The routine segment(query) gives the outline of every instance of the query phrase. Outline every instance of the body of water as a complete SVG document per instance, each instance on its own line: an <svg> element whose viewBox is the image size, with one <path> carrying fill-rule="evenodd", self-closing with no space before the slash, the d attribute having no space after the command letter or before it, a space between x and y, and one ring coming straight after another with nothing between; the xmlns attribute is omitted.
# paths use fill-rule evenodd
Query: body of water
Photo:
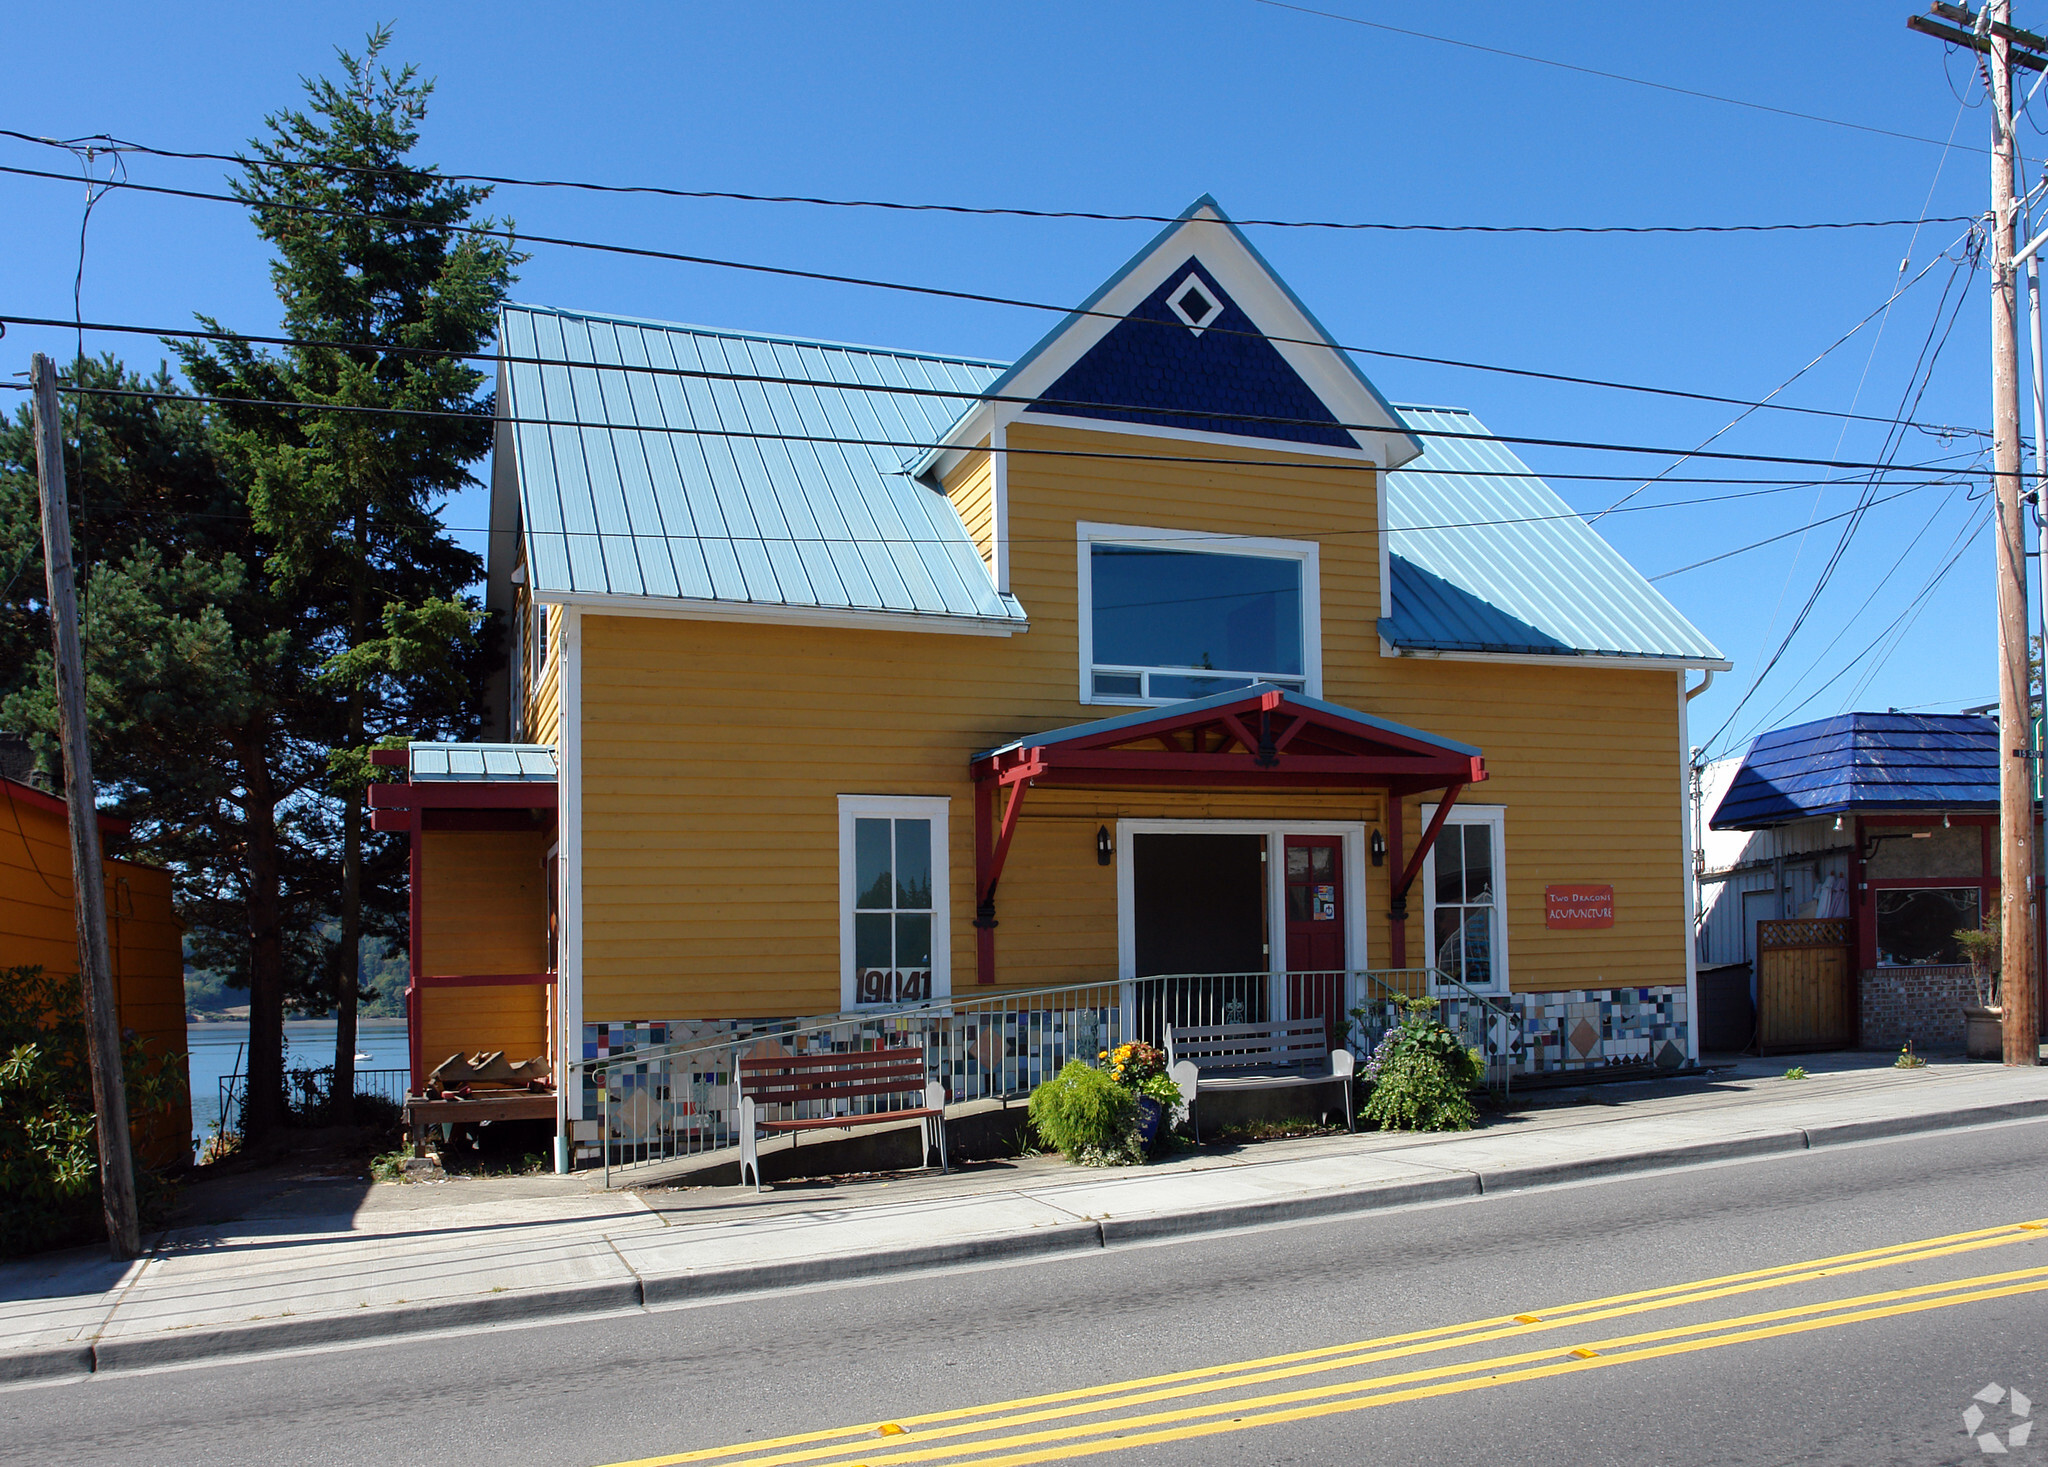
<svg viewBox="0 0 2048 1467"><path fill-rule="evenodd" d="M248 1026L246 1022L213 1022L188 1024L188 1064L195 1150L211 1135L219 1119L220 1080L238 1070L246 1076ZM407 1023L402 1019L367 1019L359 1021L356 1049L358 1070L400 1070L409 1067ZM330 1019L286 1021L286 1069L324 1067L333 1063L336 1022Z"/></svg>

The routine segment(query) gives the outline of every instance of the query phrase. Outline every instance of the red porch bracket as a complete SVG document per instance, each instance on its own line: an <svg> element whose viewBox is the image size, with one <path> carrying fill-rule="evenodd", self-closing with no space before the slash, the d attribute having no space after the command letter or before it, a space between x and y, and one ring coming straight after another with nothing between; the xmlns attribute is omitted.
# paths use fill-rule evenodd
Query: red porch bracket
<svg viewBox="0 0 2048 1467"><path fill-rule="evenodd" d="M1013 772L1014 778L1004 777L981 780L976 787L975 830L977 904L975 917L978 985L992 985L995 980L994 949L995 895L1015 831L1025 793L1036 765L1026 765ZM994 808L1001 787L1007 785L1011 792L997 833Z"/></svg>
<svg viewBox="0 0 2048 1467"><path fill-rule="evenodd" d="M1400 845L1402 799L1397 793L1391 797L1389 812L1390 846L1395 866L1401 873L1391 893L1390 912L1390 947L1394 968L1407 967L1406 949L1407 896L1465 783L1453 783L1445 788L1444 793L1412 856L1402 866Z"/></svg>

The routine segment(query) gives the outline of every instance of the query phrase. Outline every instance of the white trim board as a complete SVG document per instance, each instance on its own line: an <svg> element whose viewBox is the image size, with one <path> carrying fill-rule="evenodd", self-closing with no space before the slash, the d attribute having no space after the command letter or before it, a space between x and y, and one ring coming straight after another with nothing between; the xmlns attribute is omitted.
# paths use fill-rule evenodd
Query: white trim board
<svg viewBox="0 0 2048 1467"><path fill-rule="evenodd" d="M1076 525L1077 583L1076 611L1079 701L1086 706L1163 707L1177 701L1123 696L1097 696L1093 689L1094 656L1091 546L1101 543L1291 560L1301 564L1301 585L1304 693L1309 697L1322 698L1323 668L1321 638L1320 545L1315 541L1223 534L1217 532L1079 521ZM1279 676L1270 669L1236 669L1248 673L1258 671Z"/></svg>
<svg viewBox="0 0 2048 1467"><path fill-rule="evenodd" d="M1733 670L1732 661L1591 652L1575 652L1555 654L1491 652L1404 648L1379 635L1382 657L1507 664L1514 665L1600 667L1630 670L1649 670L1698 669L1718 672Z"/></svg>
<svg viewBox="0 0 2048 1467"><path fill-rule="evenodd" d="M582 1054L584 947L583 898L584 853L581 716L583 631L581 611L573 607L564 611L559 637L557 761L558 795L557 845L560 851L558 909L561 926L556 984L561 1046L557 1066L557 1170L566 1170L574 1165L569 1109L572 1098L580 1112L583 1087L571 1084L571 1067Z"/></svg>
<svg viewBox="0 0 2048 1467"><path fill-rule="evenodd" d="M542 602L609 615L726 622L907 631L926 633L1008 637L1029 631L1029 622L952 614L799 607L765 603L751 603L612 595L606 593L543 592L536 598Z"/></svg>
<svg viewBox="0 0 2048 1467"><path fill-rule="evenodd" d="M1135 978L1135 848L1130 837L1142 834L1246 834L1266 837L1267 930L1269 934L1268 973L1281 976L1286 972L1284 841L1287 836L1338 835L1343 841L1345 873L1343 881L1347 969L1356 970L1369 967L1365 879L1368 821L1205 819L1124 819L1115 823L1119 977Z"/></svg>

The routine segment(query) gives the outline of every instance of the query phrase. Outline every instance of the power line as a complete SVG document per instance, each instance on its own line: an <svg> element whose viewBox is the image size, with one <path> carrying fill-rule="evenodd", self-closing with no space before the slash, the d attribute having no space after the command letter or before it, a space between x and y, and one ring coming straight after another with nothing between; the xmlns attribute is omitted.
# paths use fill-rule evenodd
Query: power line
<svg viewBox="0 0 2048 1467"><path fill-rule="evenodd" d="M1355 427L1365 431L1386 430L1322 420L1145 405L1084 402L918 386L851 382L632 363L485 352L461 352L374 342L353 342L96 322L79 325L82 330L228 343L243 343L318 350L372 351L398 357L473 361L817 388L829 387L890 395L1025 405L1049 404L1305 427ZM1409 354L1379 351L1372 354L1413 362L1516 375L1566 383L1806 415L1895 426L1896 418L1760 401ZM1915 422L1908 425L1937 437L1989 436L1980 428ZM0 315L0 325L70 328L79 324L51 318ZM1872 317L1867 317L1840 340L1845 340Z"/></svg>
<svg viewBox="0 0 2048 1467"><path fill-rule="evenodd" d="M1869 501L1837 514L1813 521L1791 530L1758 540L1672 570L1646 578L1653 583L1671 578L1769 545L1805 532L1816 525L1830 523L1864 513L1880 505L1892 502L1916 490L1909 489Z"/></svg>
<svg viewBox="0 0 2048 1467"><path fill-rule="evenodd" d="M61 147L90 144L167 159L218 162L249 169L299 170L358 175L411 175L455 183L671 198L692 201L719 201L986 217L1170 224L1184 222L1178 215L988 206L681 188L649 184L605 184L591 181L525 177L313 161L258 159L236 154L160 148L102 134L88 139L62 140L1 128L0 136L34 144ZM1505 234L1664 235L1806 232L1906 227L1925 222L1972 222L1967 215L1941 220L1895 219L1692 225L1518 225L1413 223L1258 218L1232 219L1235 226L1356 232Z"/></svg>
<svg viewBox="0 0 2048 1467"><path fill-rule="evenodd" d="M1702 100L1707 100L1770 114L1939 147L1955 146L1927 137L1713 93L1462 40L1279 0L1256 0L1272 8L1291 11L1491 55L1518 60Z"/></svg>
<svg viewBox="0 0 2048 1467"><path fill-rule="evenodd" d="M232 204L255 211L270 210L363 222L380 222L433 232L457 233L504 240L513 244L540 244L867 288L1075 316L1121 321L1130 319L1116 312L1077 309L1051 303L958 290L634 246L543 235L527 235L487 226L431 223L406 216L321 208L317 206L249 201L233 195L133 183L121 184L125 190ZM1292 338L1212 326L1210 332L1378 357L1501 372L1530 377L1628 389L1628 385L1518 369L1483 368L1478 364L1336 344L1322 339ZM0 173L70 182L67 175L0 165Z"/></svg>
<svg viewBox="0 0 2048 1467"><path fill-rule="evenodd" d="M1791 465L1801 467L1890 471L1902 467L1894 464L1763 454L1746 454L1432 429L1420 437L1658 456L1680 455L1725 461ZM500 414L493 421L524 426L633 432L928 451L942 445L923 440L870 439L818 434L773 433L760 430L505 416ZM447 410L296 401L64 385L65 393L296 411L319 411L404 418L484 420L481 414ZM1041 456L1278 468L1343 469L1373 473L1404 472L1341 460L1236 460L1208 456L1110 453L1105 451L976 446L965 451L1019 453ZM1908 465L1904 469L1940 469L1940 464Z"/></svg>

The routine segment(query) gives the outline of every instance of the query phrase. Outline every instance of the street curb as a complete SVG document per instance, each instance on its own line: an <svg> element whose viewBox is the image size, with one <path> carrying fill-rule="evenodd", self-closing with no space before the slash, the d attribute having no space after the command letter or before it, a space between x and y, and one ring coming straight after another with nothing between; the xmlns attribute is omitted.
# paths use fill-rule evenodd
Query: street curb
<svg viewBox="0 0 2048 1467"><path fill-rule="evenodd" d="M824 1256L785 1263L734 1266L644 1279L641 1288L646 1305L677 1303L796 1286L845 1281L906 1270L996 1261L1100 1249L1103 1244L1102 1230L1096 1222L1084 1221L959 1241Z"/></svg>
<svg viewBox="0 0 2048 1467"><path fill-rule="evenodd" d="M512 1323L714 1299L782 1288L871 1278L904 1271L1089 1252L1113 1246L1384 1210L1723 1161L1759 1158L1837 1145L2048 1116L2048 1098L1960 1108L1936 1113L1753 1133L1595 1159L1483 1170L1443 1167L1439 1176L1132 1218L1105 1217L971 1239L541 1290L419 1304L392 1309L259 1321L218 1329L182 1331L0 1354L0 1386L332 1344L394 1339L443 1329Z"/></svg>
<svg viewBox="0 0 2048 1467"><path fill-rule="evenodd" d="M253 1322L238 1326L97 1341L91 1348L91 1369L100 1372L184 1363L206 1359L401 1336L449 1328L513 1322L572 1314L609 1312L637 1307L641 1301L641 1281L635 1279L437 1302L383 1310Z"/></svg>
<svg viewBox="0 0 2048 1467"><path fill-rule="evenodd" d="M1868 1121L1855 1121L1805 1128L1809 1146L1822 1146L1909 1135L2009 1120L2038 1118L2048 1114L2048 1099L2007 1102L1936 1113Z"/></svg>
<svg viewBox="0 0 2048 1467"><path fill-rule="evenodd" d="M1802 1129L1755 1132L1735 1137L1675 1145L1610 1157L1482 1170L1476 1173L1484 1194L1515 1192L1532 1188L1726 1160L1747 1159L1807 1150L1808 1138Z"/></svg>
<svg viewBox="0 0 2048 1467"><path fill-rule="evenodd" d="M92 1347L86 1344L43 1347L0 1355L0 1386L86 1374L93 1370Z"/></svg>
<svg viewBox="0 0 2048 1467"><path fill-rule="evenodd" d="M1476 1175L1469 1170L1447 1171L1443 1177L1367 1185L1338 1191L1226 1205L1127 1219L1105 1216L1100 1223L1103 1246L1107 1246L1312 1219L1426 1203L1475 1197L1482 1193Z"/></svg>

